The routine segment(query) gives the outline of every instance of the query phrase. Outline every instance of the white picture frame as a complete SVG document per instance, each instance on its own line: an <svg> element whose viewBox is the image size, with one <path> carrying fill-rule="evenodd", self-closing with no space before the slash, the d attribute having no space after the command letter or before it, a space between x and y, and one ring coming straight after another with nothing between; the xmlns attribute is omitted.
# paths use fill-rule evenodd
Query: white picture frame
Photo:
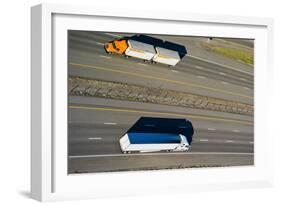
<svg viewBox="0 0 281 206"><path fill-rule="evenodd" d="M118 10L107 8L95 8L83 6L77 6L50 4L43 4L32 7L31 12L31 47L32 51L31 70L32 79L31 92L32 96L31 103L31 197L37 200L46 201L121 196L128 195L157 193L203 191L259 187L267 187L272 186L273 178L273 135L268 128L267 110L270 106L270 92L272 86L270 82L273 77L272 55L273 47L273 21L267 18L249 17L242 17L180 13L175 12L168 15L160 11ZM66 110L59 110L65 106L67 100L66 79L66 41L58 41L65 37L65 31L71 27L77 29L92 30L94 26L98 30L108 31L107 21L118 21L119 27L112 23L111 32L136 32L144 22L149 26L138 32L156 32L152 24L157 24L158 33L200 36L214 36L250 38L256 38L255 53L255 91L254 95L255 109L255 167L239 167L200 169L192 169L187 173L185 169L177 170L125 172L119 173L103 173L68 176L66 171L67 163L67 152L64 138L67 131L66 124ZM189 31L182 29L186 25L192 25L193 30ZM173 26L178 30L164 31L167 26ZM185 181L179 181L181 176ZM90 24L94 20L96 24Z"/></svg>

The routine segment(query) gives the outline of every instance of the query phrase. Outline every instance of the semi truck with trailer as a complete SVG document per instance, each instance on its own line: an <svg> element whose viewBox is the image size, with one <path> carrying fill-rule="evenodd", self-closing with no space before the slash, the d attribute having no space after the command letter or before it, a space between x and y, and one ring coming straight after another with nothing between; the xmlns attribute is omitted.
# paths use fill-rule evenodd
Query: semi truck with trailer
<svg viewBox="0 0 281 206"><path fill-rule="evenodd" d="M150 44L145 43L134 40L128 39L122 39L118 40L115 40L105 44L104 47L106 52L110 54L125 55L123 56L129 57L133 57L141 59L145 61L149 61L153 63L160 63L165 64L170 66L174 66L181 60L179 55L177 51L175 51L159 47L156 47Z"/></svg>
<svg viewBox="0 0 281 206"><path fill-rule="evenodd" d="M138 58L149 61L154 57L156 53L154 48L152 45L140 42L133 40L126 40L122 39L124 40L116 40L105 44L105 49L108 53L112 54L116 54L128 56Z"/></svg>
<svg viewBox="0 0 281 206"><path fill-rule="evenodd" d="M159 151L174 152L184 152L188 151L191 146L192 138L194 132L193 127L191 122L185 119L160 118L150 117L141 117L119 140L121 150L123 153L144 152L155 152Z"/></svg>

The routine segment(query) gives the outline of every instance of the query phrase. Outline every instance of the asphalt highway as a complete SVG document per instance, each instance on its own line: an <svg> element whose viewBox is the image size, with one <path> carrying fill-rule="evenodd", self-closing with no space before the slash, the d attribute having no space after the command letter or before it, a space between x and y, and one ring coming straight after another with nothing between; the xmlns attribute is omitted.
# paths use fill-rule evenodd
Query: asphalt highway
<svg viewBox="0 0 281 206"><path fill-rule="evenodd" d="M134 83L140 85L150 85L157 88L162 87L170 89L188 92L215 97L253 104L253 74L238 68L233 68L229 66L215 63L216 62L205 61L201 58L188 56L184 57L178 65L171 69L165 65L145 63L143 61L133 58L127 59L119 56L106 54L103 45L107 42L116 38L130 35L121 34L113 36L106 34L96 34L92 35L82 32L76 32L69 34L69 75L106 80L130 83ZM160 76L163 80L158 80Z"/></svg>
<svg viewBox="0 0 281 206"><path fill-rule="evenodd" d="M79 97L68 97L68 154L69 158L68 165L69 173L99 172L112 171L135 170L214 166L237 166L254 164L254 150L253 117L249 116L219 112L161 105L97 98ZM104 43L127 34L76 32L71 31L69 35L69 75L108 81L112 81L187 92L246 103L253 104L253 74L242 69L204 60L198 57L188 56L184 57L181 62L172 69L164 65L146 63L136 59L116 56L106 54L103 47ZM195 131L191 149L187 152L169 153L156 153L122 154L120 149L119 140L138 119L143 116L183 118L189 119L193 124Z"/></svg>

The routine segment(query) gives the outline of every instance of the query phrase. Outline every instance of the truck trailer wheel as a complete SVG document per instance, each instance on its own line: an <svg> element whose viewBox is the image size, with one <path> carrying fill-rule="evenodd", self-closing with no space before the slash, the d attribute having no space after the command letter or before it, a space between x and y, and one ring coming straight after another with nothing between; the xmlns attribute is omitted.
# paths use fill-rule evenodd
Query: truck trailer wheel
<svg viewBox="0 0 281 206"><path fill-rule="evenodd" d="M130 154L132 152L130 151L123 151L123 154Z"/></svg>

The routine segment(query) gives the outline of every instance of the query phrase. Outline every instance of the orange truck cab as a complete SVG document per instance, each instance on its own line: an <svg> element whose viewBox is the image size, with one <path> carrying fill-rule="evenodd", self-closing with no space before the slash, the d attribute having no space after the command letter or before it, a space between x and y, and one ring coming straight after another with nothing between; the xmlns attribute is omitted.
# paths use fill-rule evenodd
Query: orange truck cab
<svg viewBox="0 0 281 206"><path fill-rule="evenodd" d="M115 40L110 42L106 44L104 45L106 46L104 46L107 53L120 54L124 54L127 48L128 48L127 41L125 40Z"/></svg>

